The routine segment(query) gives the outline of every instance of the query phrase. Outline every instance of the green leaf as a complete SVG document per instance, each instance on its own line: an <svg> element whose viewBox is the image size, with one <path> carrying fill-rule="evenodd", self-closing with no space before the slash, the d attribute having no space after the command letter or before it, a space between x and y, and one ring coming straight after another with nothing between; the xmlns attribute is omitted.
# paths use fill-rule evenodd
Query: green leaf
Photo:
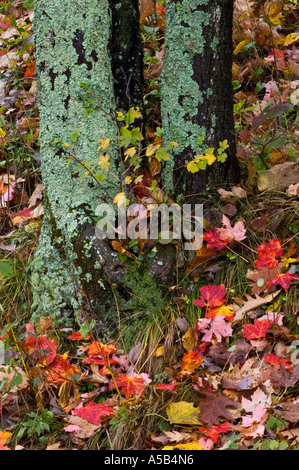
<svg viewBox="0 0 299 470"><path fill-rule="evenodd" d="M0 274L1 274L6 277L11 275L13 273L13 269L12 269L11 265L5 262L0 262Z"/></svg>
<svg viewBox="0 0 299 470"><path fill-rule="evenodd" d="M76 143L78 139L78 133L76 130L70 137L71 141L74 143Z"/></svg>

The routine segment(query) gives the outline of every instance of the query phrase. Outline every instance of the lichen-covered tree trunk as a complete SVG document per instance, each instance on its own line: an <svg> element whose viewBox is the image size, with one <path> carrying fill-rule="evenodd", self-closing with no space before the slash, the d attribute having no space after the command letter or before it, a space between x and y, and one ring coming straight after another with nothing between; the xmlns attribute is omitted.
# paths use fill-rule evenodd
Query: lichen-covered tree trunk
<svg viewBox="0 0 299 470"><path fill-rule="evenodd" d="M233 0L167 0L165 47L163 70L161 79L162 115L165 142L174 141L179 143L174 152L173 158L168 164L165 170L165 183L169 188L173 187L176 195L193 196L193 201L197 200L199 194L206 190L223 186L227 182L237 182L239 178L239 170L236 155L234 132L232 81L232 34ZM219 143L227 138L229 144L228 157L225 163L215 163L205 170L194 174L188 173L184 165L201 152L197 140L205 135L204 146L219 148Z"/></svg>
<svg viewBox="0 0 299 470"><path fill-rule="evenodd" d="M40 114L40 148L45 199L45 213L40 241L31 267L34 298L32 307L33 321L42 316L50 316L65 323L74 321L74 316L82 322L82 309L88 317L98 318L98 327L103 326L102 333L111 331L118 323L118 311L124 315L145 309L161 309L163 299L157 289L154 276L161 282L172 269L170 257L157 258L149 265L145 265L138 269L134 263L121 264L115 251L105 241L96 237L94 216L97 205L104 201L112 205L114 196L122 190L117 183L121 178L121 166L118 161L117 127L111 117L119 107L126 111L128 106L142 106L142 61L137 0L132 0L131 9L126 11L127 0L121 0L111 8L108 0L40 0L36 1L34 28L37 63L38 91L38 102ZM79 178L74 161L67 165L67 157L70 150L81 161L91 159L96 165L99 159L98 139L111 139L109 151L111 165L106 179L100 188L90 176ZM131 16L126 34L122 32L129 12ZM124 62L125 51L131 55L129 63ZM94 110L86 114L86 107ZM116 64L122 67L122 74ZM119 50L111 45L119 45Z"/></svg>

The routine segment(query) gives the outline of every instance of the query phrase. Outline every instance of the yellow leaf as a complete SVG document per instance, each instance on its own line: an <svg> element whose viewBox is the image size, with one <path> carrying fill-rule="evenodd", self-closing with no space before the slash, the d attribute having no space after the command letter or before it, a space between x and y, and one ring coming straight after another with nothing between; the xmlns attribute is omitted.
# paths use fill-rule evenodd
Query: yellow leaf
<svg viewBox="0 0 299 470"><path fill-rule="evenodd" d="M126 201L126 197L124 192L120 192L122 193L117 194L114 199L114 204L121 205L125 203Z"/></svg>
<svg viewBox="0 0 299 470"><path fill-rule="evenodd" d="M164 352L164 346L159 346L161 347L158 347L155 353L155 357L159 357L163 356Z"/></svg>
<svg viewBox="0 0 299 470"><path fill-rule="evenodd" d="M155 144L150 144L146 149L146 156L149 157L153 155L161 146L160 142Z"/></svg>
<svg viewBox="0 0 299 470"><path fill-rule="evenodd" d="M299 34L295 32L294 32L285 37L284 44L286 46L287 46L291 45L299 40Z"/></svg>
<svg viewBox="0 0 299 470"><path fill-rule="evenodd" d="M188 330L182 338L182 343L185 350L188 351L193 350L196 345L196 341L195 332L193 328L189 328Z"/></svg>
<svg viewBox="0 0 299 470"><path fill-rule="evenodd" d="M109 161L110 157L109 154L104 154L106 155L101 155L99 158L99 165L103 171L108 171L110 166L110 162Z"/></svg>
<svg viewBox="0 0 299 470"><path fill-rule="evenodd" d="M174 446L166 446L161 449L164 450L176 450L174 449L183 450L203 450L202 445L201 447L197 441L193 441L193 442L182 444L178 444Z"/></svg>
<svg viewBox="0 0 299 470"><path fill-rule="evenodd" d="M194 173L198 171L199 171L198 165L197 165L195 160L192 161L187 164L187 171L192 172L190 173Z"/></svg>
<svg viewBox="0 0 299 470"><path fill-rule="evenodd" d="M126 161L129 157L133 157L136 153L136 147L132 147L128 149L127 149L124 154L126 158L125 159Z"/></svg>
<svg viewBox="0 0 299 470"><path fill-rule="evenodd" d="M204 160L206 160L206 162L208 165L212 165L215 162L216 158L212 153L208 153L213 150L214 152L214 149L207 149L205 155L198 155L195 160L198 162Z"/></svg>
<svg viewBox="0 0 299 470"><path fill-rule="evenodd" d="M248 45L250 42L250 40L246 38L247 39L242 40L236 47L234 50L234 55L236 55L242 50L244 46Z"/></svg>
<svg viewBox="0 0 299 470"><path fill-rule="evenodd" d="M132 183L132 181L133 181L131 176L127 176L125 179L125 184L129 184L128 185Z"/></svg>
<svg viewBox="0 0 299 470"><path fill-rule="evenodd" d="M200 409L195 407L192 403L182 401L180 402L170 403L166 410L168 418L171 424L175 424L200 425L202 424L199 419Z"/></svg>
<svg viewBox="0 0 299 470"><path fill-rule="evenodd" d="M269 6L265 9L268 14L269 19L274 26L280 26L283 20L282 8L283 10L283 0L277 0L269 3Z"/></svg>
<svg viewBox="0 0 299 470"><path fill-rule="evenodd" d="M66 147L70 147L70 144L65 142L63 145Z"/></svg>

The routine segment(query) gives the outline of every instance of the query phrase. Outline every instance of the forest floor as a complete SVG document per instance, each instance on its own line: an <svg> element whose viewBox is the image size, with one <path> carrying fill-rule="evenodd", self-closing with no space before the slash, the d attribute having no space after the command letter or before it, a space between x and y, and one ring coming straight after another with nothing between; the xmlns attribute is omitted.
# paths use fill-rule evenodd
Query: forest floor
<svg viewBox="0 0 299 470"><path fill-rule="evenodd" d="M43 216L43 190L40 168L39 143L39 118L36 100L35 54L32 30L33 1L0 2L0 360L0 434L0 450L40 449L161 450L288 450L299 449L299 329L298 312L299 252L298 248L299 174L298 165L299 41L297 0L259 2L240 0L235 2L233 83L236 140L243 183L230 189L218 188L219 199L215 204L223 216L222 227L206 227L203 245L188 263L182 277L170 290L170 299L164 309L145 316L141 332L129 352L123 338L126 324L120 324L118 340L104 341L98 337L93 322L61 327L51 318L43 318L35 326L30 320L30 307L32 299L29 265L38 242ZM141 26L144 45L145 100L148 143L160 138L156 131L160 126L159 78L163 61L163 47L165 12L164 1L157 5L157 15L150 16L151 1L142 1ZM120 257L142 257L140 244L117 247ZM153 160L148 179L156 180L161 166Z"/></svg>

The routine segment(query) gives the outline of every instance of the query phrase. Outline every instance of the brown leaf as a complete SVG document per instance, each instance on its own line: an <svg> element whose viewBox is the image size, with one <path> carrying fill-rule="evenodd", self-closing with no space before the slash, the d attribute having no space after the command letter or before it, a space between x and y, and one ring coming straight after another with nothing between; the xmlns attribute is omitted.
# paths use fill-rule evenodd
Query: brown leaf
<svg viewBox="0 0 299 470"><path fill-rule="evenodd" d="M261 297L257 295L255 299L247 295L247 302L244 303L243 307L239 308L239 307L234 305L234 306L236 313L233 322L234 323L243 319L244 315L248 312L255 309L260 306L268 303L272 302L275 297L279 294L281 290L279 290L275 292L267 295L265 297Z"/></svg>
<svg viewBox="0 0 299 470"><path fill-rule="evenodd" d="M222 417L228 420L234 420L234 418L230 411L226 409L227 407L238 408L239 404L232 400L226 397L219 392L214 392L207 389L201 389L200 392L206 397L199 400L200 414L200 418L210 427L214 425L218 425L220 422L218 417Z"/></svg>
<svg viewBox="0 0 299 470"><path fill-rule="evenodd" d="M289 374L281 362L278 368L277 366L272 373L270 377L270 380L273 386L277 388L286 388L293 387L299 380L299 363L294 367L293 372Z"/></svg>
<svg viewBox="0 0 299 470"><path fill-rule="evenodd" d="M35 207L36 204L38 200L41 200L43 196L43 185L38 183L34 191L29 200L28 205L29 208Z"/></svg>
<svg viewBox="0 0 299 470"><path fill-rule="evenodd" d="M269 169L264 171L259 177L257 182L258 190L263 191L271 189L271 190L275 189L283 191L287 189L290 185L298 182L299 176L299 165L294 162L286 162L280 165L276 165Z"/></svg>
<svg viewBox="0 0 299 470"><path fill-rule="evenodd" d="M217 343L211 346L208 352L208 356L212 358L215 363L223 366L234 365L238 363L242 365L244 364L246 357L250 347L246 341L241 340L237 340L235 344L236 348L232 351L228 351L221 343Z"/></svg>
<svg viewBox="0 0 299 470"><path fill-rule="evenodd" d="M283 403L282 406L282 411L278 410L275 412L278 414L284 419L285 419L290 422L294 423L299 421L299 403L297 399L296 402Z"/></svg>
<svg viewBox="0 0 299 470"><path fill-rule="evenodd" d="M182 339L182 343L185 350L188 351L192 350L194 349L196 345L196 341L195 332L193 328L189 328L187 332L185 334Z"/></svg>
<svg viewBox="0 0 299 470"><path fill-rule="evenodd" d="M255 295L259 294L267 290L267 283L274 277L279 274L281 269L285 264L282 262L272 269L267 268L263 268L254 271L248 270L246 277L254 282L250 284L251 288L251 294Z"/></svg>

